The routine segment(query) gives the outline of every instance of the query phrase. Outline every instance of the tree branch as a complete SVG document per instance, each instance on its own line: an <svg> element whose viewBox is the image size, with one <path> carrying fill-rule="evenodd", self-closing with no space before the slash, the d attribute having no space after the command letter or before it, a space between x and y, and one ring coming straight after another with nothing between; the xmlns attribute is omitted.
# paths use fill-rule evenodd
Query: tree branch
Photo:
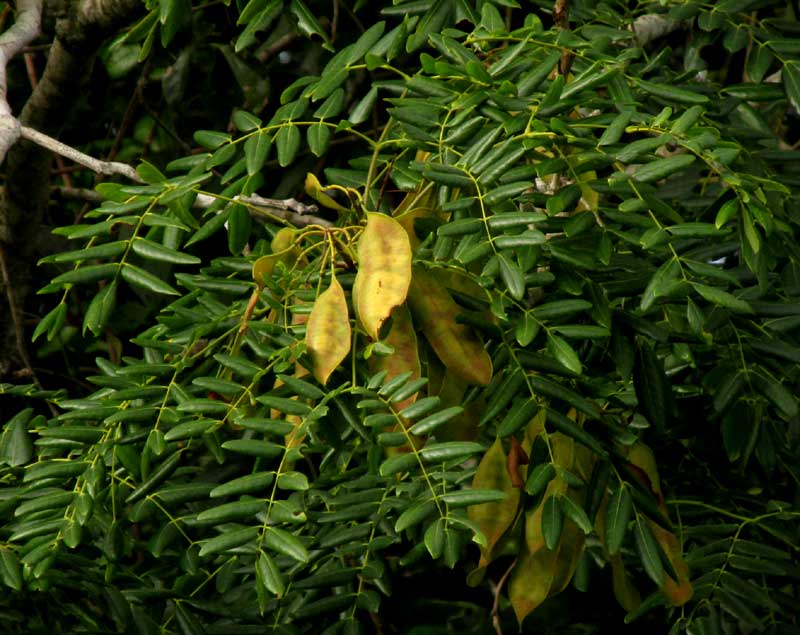
<svg viewBox="0 0 800 635"><path fill-rule="evenodd" d="M143 182L133 167L127 164L113 161L102 161L81 152L76 149L61 142L32 128L21 126L20 136L35 143L41 147L71 160L90 169L96 173L109 176L114 175L121 175L136 182Z"/></svg>
<svg viewBox="0 0 800 635"><path fill-rule="evenodd" d="M252 195L248 197L239 196L235 197L235 201L245 204L250 210L252 215L261 218L265 216L286 222L297 227L303 227L311 225L318 225L326 228L332 226L331 221L312 215L319 210L315 205L306 205L293 198L287 199L273 199L261 197L257 195ZM95 205L99 205L105 200L98 192L89 189L68 187L54 187L52 191L53 195L66 199L83 201ZM198 209L208 209L217 199L212 195L201 193L195 198L194 207Z"/></svg>
<svg viewBox="0 0 800 635"><path fill-rule="evenodd" d="M334 223L311 214L318 211L317 205L306 205L293 198L285 199L275 199L265 198L255 194L248 196L236 196L234 200L242 203L258 215L267 216L289 223L297 227L303 227L314 225L325 227L331 227ZM203 209L210 207L217 200L214 196L206 194L198 194L194 206Z"/></svg>
<svg viewBox="0 0 800 635"><path fill-rule="evenodd" d="M9 148L18 140L21 132L19 122L14 118L7 100L7 66L10 60L39 34L41 21L42 0L18 0L17 4L18 8L16 20L13 26L0 36L0 163L4 160Z"/></svg>
<svg viewBox="0 0 800 635"><path fill-rule="evenodd" d="M659 14L645 14L636 18L629 28L635 35L640 46L644 46L654 40L664 36L684 26L682 22L675 21Z"/></svg>

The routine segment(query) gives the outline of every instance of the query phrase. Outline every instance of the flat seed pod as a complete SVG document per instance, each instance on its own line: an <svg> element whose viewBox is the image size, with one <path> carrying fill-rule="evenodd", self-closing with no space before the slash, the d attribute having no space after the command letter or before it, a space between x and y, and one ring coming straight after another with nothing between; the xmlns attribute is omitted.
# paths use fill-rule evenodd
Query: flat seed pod
<svg viewBox="0 0 800 635"><path fill-rule="evenodd" d="M446 289L430 274L420 269L415 269L408 296L408 303L417 327L425 336L438 357L447 368L463 380L473 384L487 385L492 378L492 362L480 339L470 327L458 323L456 319L461 310Z"/></svg>
<svg viewBox="0 0 800 635"><path fill-rule="evenodd" d="M380 339L379 335L381 327L394 309L405 301L411 279L411 266L412 254L408 235L401 225L393 218L379 213L368 213L366 226L358 245L358 257L359 267L353 287L355 309L357 317L369 336L376 341Z"/></svg>
<svg viewBox="0 0 800 635"><path fill-rule="evenodd" d="M317 297L307 322L306 343L313 362L313 375L324 386L332 373L340 364L351 350L351 330L347 305L343 289L337 279L333 278L328 289Z"/></svg>
<svg viewBox="0 0 800 635"><path fill-rule="evenodd" d="M510 476L506 468L506 456L499 437L482 458L472 483L473 489L494 489L506 493L506 499L472 506L467 509L468 518L478 525L485 536L487 541L486 545L481 547L481 557L480 566L488 565L493 558L492 551L512 524L516 516L520 498L520 490L513 487Z"/></svg>
<svg viewBox="0 0 800 635"><path fill-rule="evenodd" d="M509 598L520 625L527 616L546 600L550 593L556 573L558 552L545 549L534 553L525 551L516 564L509 583Z"/></svg>
<svg viewBox="0 0 800 635"><path fill-rule="evenodd" d="M392 313L392 326L384 342L394 348L394 353L387 356L372 355L369 360L370 372L374 374L383 370L387 371L386 380L388 381L404 373L411 372L409 382L421 377L419 353L417 339L410 313L406 306L400 306ZM416 401L417 392L393 405L394 409L399 412Z"/></svg>

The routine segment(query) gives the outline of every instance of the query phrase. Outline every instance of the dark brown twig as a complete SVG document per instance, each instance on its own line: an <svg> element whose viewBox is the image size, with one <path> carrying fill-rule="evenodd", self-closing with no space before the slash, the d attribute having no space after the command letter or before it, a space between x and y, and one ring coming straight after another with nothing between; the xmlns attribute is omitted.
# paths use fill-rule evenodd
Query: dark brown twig
<svg viewBox="0 0 800 635"><path fill-rule="evenodd" d="M22 50L29 82L31 89L35 90L38 84L38 77L36 71L33 52ZM55 159L56 165L65 187L72 187L73 184L68 172L64 171L65 165L63 158L59 155L55 155Z"/></svg>
<svg viewBox="0 0 800 635"><path fill-rule="evenodd" d="M491 611L492 623L497 635L503 635L499 615L499 603L501 593L507 579L510 575L517 563L517 559L514 559L498 582L493 591L494 593L494 599L492 609Z"/></svg>
<svg viewBox="0 0 800 635"><path fill-rule="evenodd" d="M21 322L19 309L16 300L10 275L8 269L4 245L0 241L0 272L2 275L2 281L5 288L8 303L13 323L16 339L17 349L20 359L26 368L33 374L33 372L27 351L24 334Z"/></svg>
<svg viewBox="0 0 800 635"><path fill-rule="evenodd" d="M559 29L565 30L569 30L569 0L556 0L552 14L555 22ZM569 74L574 57L574 53L570 50L564 47L559 64L559 73L565 77Z"/></svg>
<svg viewBox="0 0 800 635"><path fill-rule="evenodd" d="M20 312L17 304L12 282L8 269L5 250L2 241L0 241L0 273L2 276L2 283L5 288L9 311L12 318L16 341L18 355L23 366L25 375L31 378L36 386L41 388L41 384L33 368L28 354L24 332L21 322ZM59 415L53 404L48 401L48 406L53 416Z"/></svg>

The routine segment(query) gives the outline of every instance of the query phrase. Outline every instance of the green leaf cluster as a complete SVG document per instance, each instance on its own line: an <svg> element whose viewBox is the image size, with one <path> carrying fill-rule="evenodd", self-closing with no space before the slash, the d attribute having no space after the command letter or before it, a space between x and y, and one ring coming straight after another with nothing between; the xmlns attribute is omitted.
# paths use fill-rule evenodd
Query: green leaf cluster
<svg viewBox="0 0 800 635"><path fill-rule="evenodd" d="M211 33L219 3L236 26L234 37L205 44L231 71L242 99L226 104L225 121L190 126L195 152L138 166L143 184L101 183L102 204L55 232L71 245L41 262L56 273L40 293L56 297L31 334L42 352L81 335L98 355L81 388L45 390L33 385L0 385L0 394L31 406L3 416L0 459L0 581L8 591L0 606L16 633L25 621L45 629L61 615L75 632L196 633L363 633L406 606L432 609L449 595L411 599L393 590L405 580L445 575L495 592L496 624L536 631L547 619L579 622L587 633L636 620L676 633L795 632L798 558L800 253L798 249L796 133L800 106L800 46L791 2L571 2L569 29L552 24L551 4L454 0L342 5L335 19L324 2L160 3L110 45L103 62L115 78L135 59L162 64L160 46L190 60L204 44L180 50L181 33ZM315 299L336 279L350 297L357 268L356 246L368 211L392 215L408 233L415 265L452 297L461 334L485 348L495 370L487 386L466 382L427 332L414 343L418 372L389 372L399 353L387 339L371 342L354 318L352 351L323 387L313 378L305 325ZM450 630L485 633L492 625L491 595L450 605ZM311 222L250 197L300 198L307 171L325 186L305 188L320 207ZM306 67L288 74L272 56L282 42L300 41ZM133 296L147 309L136 334L120 328ZM188 86L164 76L165 99L175 105ZM535 570L550 574L540 611L526 608L542 579ZM572 617L576 605L601 606L605 621L597 627L589 610ZM669 585L685 576L692 591L684 597ZM610 609L611 588L622 609Z"/></svg>

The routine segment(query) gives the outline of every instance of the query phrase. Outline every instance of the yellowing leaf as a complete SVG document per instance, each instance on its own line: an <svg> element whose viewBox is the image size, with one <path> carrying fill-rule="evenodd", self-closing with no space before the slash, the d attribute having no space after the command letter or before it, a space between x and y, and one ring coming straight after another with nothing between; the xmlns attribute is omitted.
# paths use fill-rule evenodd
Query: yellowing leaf
<svg viewBox="0 0 800 635"><path fill-rule="evenodd" d="M691 584L688 567L683 559L681 547L675 534L665 529L648 519L647 524L669 560L679 580L674 580L666 573L662 591L672 604L676 606L681 606L690 600L693 594L693 588ZM649 486L659 502L660 509L667 517L667 510L664 504L656 461L652 451L645 443L638 442L631 447L628 456L628 460L646 475L649 482Z"/></svg>
<svg viewBox="0 0 800 635"><path fill-rule="evenodd" d="M649 481L648 486L660 502L662 497L659 477L655 458L651 449L647 445L638 440L630 449L628 455L628 461L645 473Z"/></svg>
<svg viewBox="0 0 800 635"><path fill-rule="evenodd" d="M324 386L332 373L341 363L350 351L351 343L351 330L346 299L342 287L336 278L332 278L330 287L317 297L307 322L306 343L313 362L313 375Z"/></svg>
<svg viewBox="0 0 800 635"><path fill-rule="evenodd" d="M668 573L665 573L665 580L662 590L664 594L674 606L681 606L687 603L693 596L693 588L691 584L688 566L683 559L680 545L676 535L648 520L649 526L657 541L663 549L673 568L678 576L678 580L673 580Z"/></svg>
<svg viewBox="0 0 800 635"><path fill-rule="evenodd" d="M631 578L625 569L624 563L620 554L611 557L612 577L613 588L616 599L619 603L626 611L631 612L639 608L641 601L641 597Z"/></svg>
<svg viewBox="0 0 800 635"><path fill-rule="evenodd" d="M423 333L438 357L447 368L465 381L475 384L487 385L492 378L492 362L480 339L470 327L458 323L456 319L461 310L446 289L438 283L434 276L420 269L415 268L408 295L408 303L418 329Z"/></svg>
<svg viewBox="0 0 800 635"><path fill-rule="evenodd" d="M378 341L381 327L394 308L403 303L406 299L411 278L411 266L412 254L408 236L402 226L391 217L377 213L368 213L366 226L358 244L358 260L359 266L353 288L355 312L360 322L369 336Z"/></svg>

